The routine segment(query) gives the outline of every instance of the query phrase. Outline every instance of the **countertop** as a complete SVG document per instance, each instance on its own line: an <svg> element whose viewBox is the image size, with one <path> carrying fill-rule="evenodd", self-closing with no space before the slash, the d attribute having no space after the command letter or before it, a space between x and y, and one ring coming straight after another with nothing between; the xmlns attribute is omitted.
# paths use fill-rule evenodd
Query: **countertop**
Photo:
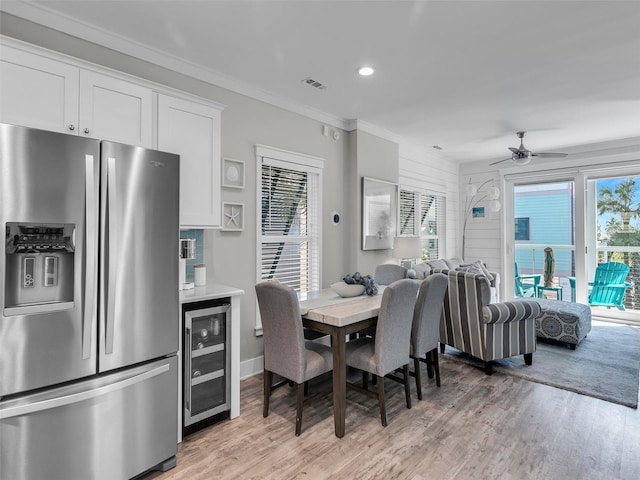
<svg viewBox="0 0 640 480"><path fill-rule="evenodd" d="M212 283L205 286L197 287L191 289L179 291L179 300L180 304L189 303L218 298L238 296L244 294L244 290L222 284Z"/></svg>

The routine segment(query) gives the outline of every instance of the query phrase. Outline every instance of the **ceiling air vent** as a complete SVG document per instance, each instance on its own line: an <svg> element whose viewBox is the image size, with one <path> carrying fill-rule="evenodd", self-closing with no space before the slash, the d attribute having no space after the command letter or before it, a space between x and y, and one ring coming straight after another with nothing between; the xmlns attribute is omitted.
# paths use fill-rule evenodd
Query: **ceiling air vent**
<svg viewBox="0 0 640 480"><path fill-rule="evenodd" d="M310 77L308 77L302 80L306 84L316 88L320 90L322 90L326 89L326 86Z"/></svg>

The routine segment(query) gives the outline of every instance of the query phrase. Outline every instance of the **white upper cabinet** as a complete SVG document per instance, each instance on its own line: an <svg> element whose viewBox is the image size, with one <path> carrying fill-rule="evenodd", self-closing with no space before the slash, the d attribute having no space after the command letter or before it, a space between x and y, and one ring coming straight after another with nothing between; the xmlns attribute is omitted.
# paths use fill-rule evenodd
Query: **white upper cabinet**
<svg viewBox="0 0 640 480"><path fill-rule="evenodd" d="M203 228L218 228L221 224L220 184L220 146L221 106L199 103L166 95L158 94L158 150L180 154L180 227Z"/></svg>
<svg viewBox="0 0 640 480"><path fill-rule="evenodd" d="M59 62L2 45L0 51L0 122L66 133L78 133L79 98L79 68L68 64Z"/></svg>
<svg viewBox="0 0 640 480"><path fill-rule="evenodd" d="M0 121L13 124L113 141L145 147L152 147L153 135L153 89L110 76L79 68L69 64L3 45L0 51Z"/></svg>
<svg viewBox="0 0 640 480"><path fill-rule="evenodd" d="M0 122L90 137L176 153L181 156L180 179L180 226L187 228L221 228L220 181L221 169L220 146L222 105L192 96L159 85L78 61L33 47L9 44L6 39L0 39ZM157 112L154 102L157 94Z"/></svg>
<svg viewBox="0 0 640 480"><path fill-rule="evenodd" d="M81 71L80 80L80 135L150 148L152 147L153 131L153 108L152 104L153 94L152 89L109 76L90 71Z"/></svg>

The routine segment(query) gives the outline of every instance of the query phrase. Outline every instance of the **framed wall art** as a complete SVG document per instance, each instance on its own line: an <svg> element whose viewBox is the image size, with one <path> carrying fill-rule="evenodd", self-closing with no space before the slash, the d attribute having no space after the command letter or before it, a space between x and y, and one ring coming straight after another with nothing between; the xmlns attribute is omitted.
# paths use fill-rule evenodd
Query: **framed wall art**
<svg viewBox="0 0 640 480"><path fill-rule="evenodd" d="M223 158L222 163L222 186L225 187L242 189L245 185L245 162L241 160L237 160L229 158Z"/></svg>
<svg viewBox="0 0 640 480"><path fill-rule="evenodd" d="M398 185L390 182L363 177L362 182L362 250L373 250L392 249L396 231L398 200Z"/></svg>
<svg viewBox="0 0 640 480"><path fill-rule="evenodd" d="M485 207L483 206L474 206L472 209L471 214L472 218L477 219L486 217L485 216Z"/></svg>
<svg viewBox="0 0 640 480"><path fill-rule="evenodd" d="M244 231L244 204L238 203L231 203L223 202L222 221L222 231Z"/></svg>

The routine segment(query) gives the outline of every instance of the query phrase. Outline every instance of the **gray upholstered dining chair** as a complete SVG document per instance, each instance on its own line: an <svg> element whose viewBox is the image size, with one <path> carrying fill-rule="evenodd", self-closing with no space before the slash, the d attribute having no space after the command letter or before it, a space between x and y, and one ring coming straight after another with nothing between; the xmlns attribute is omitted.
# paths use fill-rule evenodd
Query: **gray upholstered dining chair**
<svg viewBox="0 0 640 480"><path fill-rule="evenodd" d="M297 406L295 434L300 436L305 392L304 386L307 381L328 372L332 371L333 359L330 347L315 342L307 341L304 338L298 298L294 290L288 286L274 281L264 281L255 286L263 328L264 360L264 395L263 416L268 417L270 396L273 390L291 381L297 385ZM287 379L273 386L273 374Z"/></svg>
<svg viewBox="0 0 640 480"><path fill-rule="evenodd" d="M346 346L346 364L363 372L363 387L349 382L347 386L352 389L378 399L381 421L383 426L387 425L384 385L384 377L402 367L407 409L411 408L409 372L409 350L414 307L418 290L418 283L408 279L403 279L395 282L385 288L382 299L378 317L376 338L362 337L348 342ZM377 392L369 391L367 381L369 373L375 375L377 380Z"/></svg>
<svg viewBox="0 0 640 480"><path fill-rule="evenodd" d="M435 370L436 385L440 388L440 376L438 350L440 323L443 308L444 298L448 284L448 277L441 273L431 275L421 282L417 300L414 309L410 348L410 355L414 362L414 372L410 373L415 376L418 398L422 401L422 391L420 367L421 360L426 363L429 378L433 378L433 374Z"/></svg>
<svg viewBox="0 0 640 480"><path fill-rule="evenodd" d="M382 264L377 266L376 267L374 273L374 281L379 285L389 285L394 282L401 279L405 279L407 274L407 269L401 265L391 264Z"/></svg>

